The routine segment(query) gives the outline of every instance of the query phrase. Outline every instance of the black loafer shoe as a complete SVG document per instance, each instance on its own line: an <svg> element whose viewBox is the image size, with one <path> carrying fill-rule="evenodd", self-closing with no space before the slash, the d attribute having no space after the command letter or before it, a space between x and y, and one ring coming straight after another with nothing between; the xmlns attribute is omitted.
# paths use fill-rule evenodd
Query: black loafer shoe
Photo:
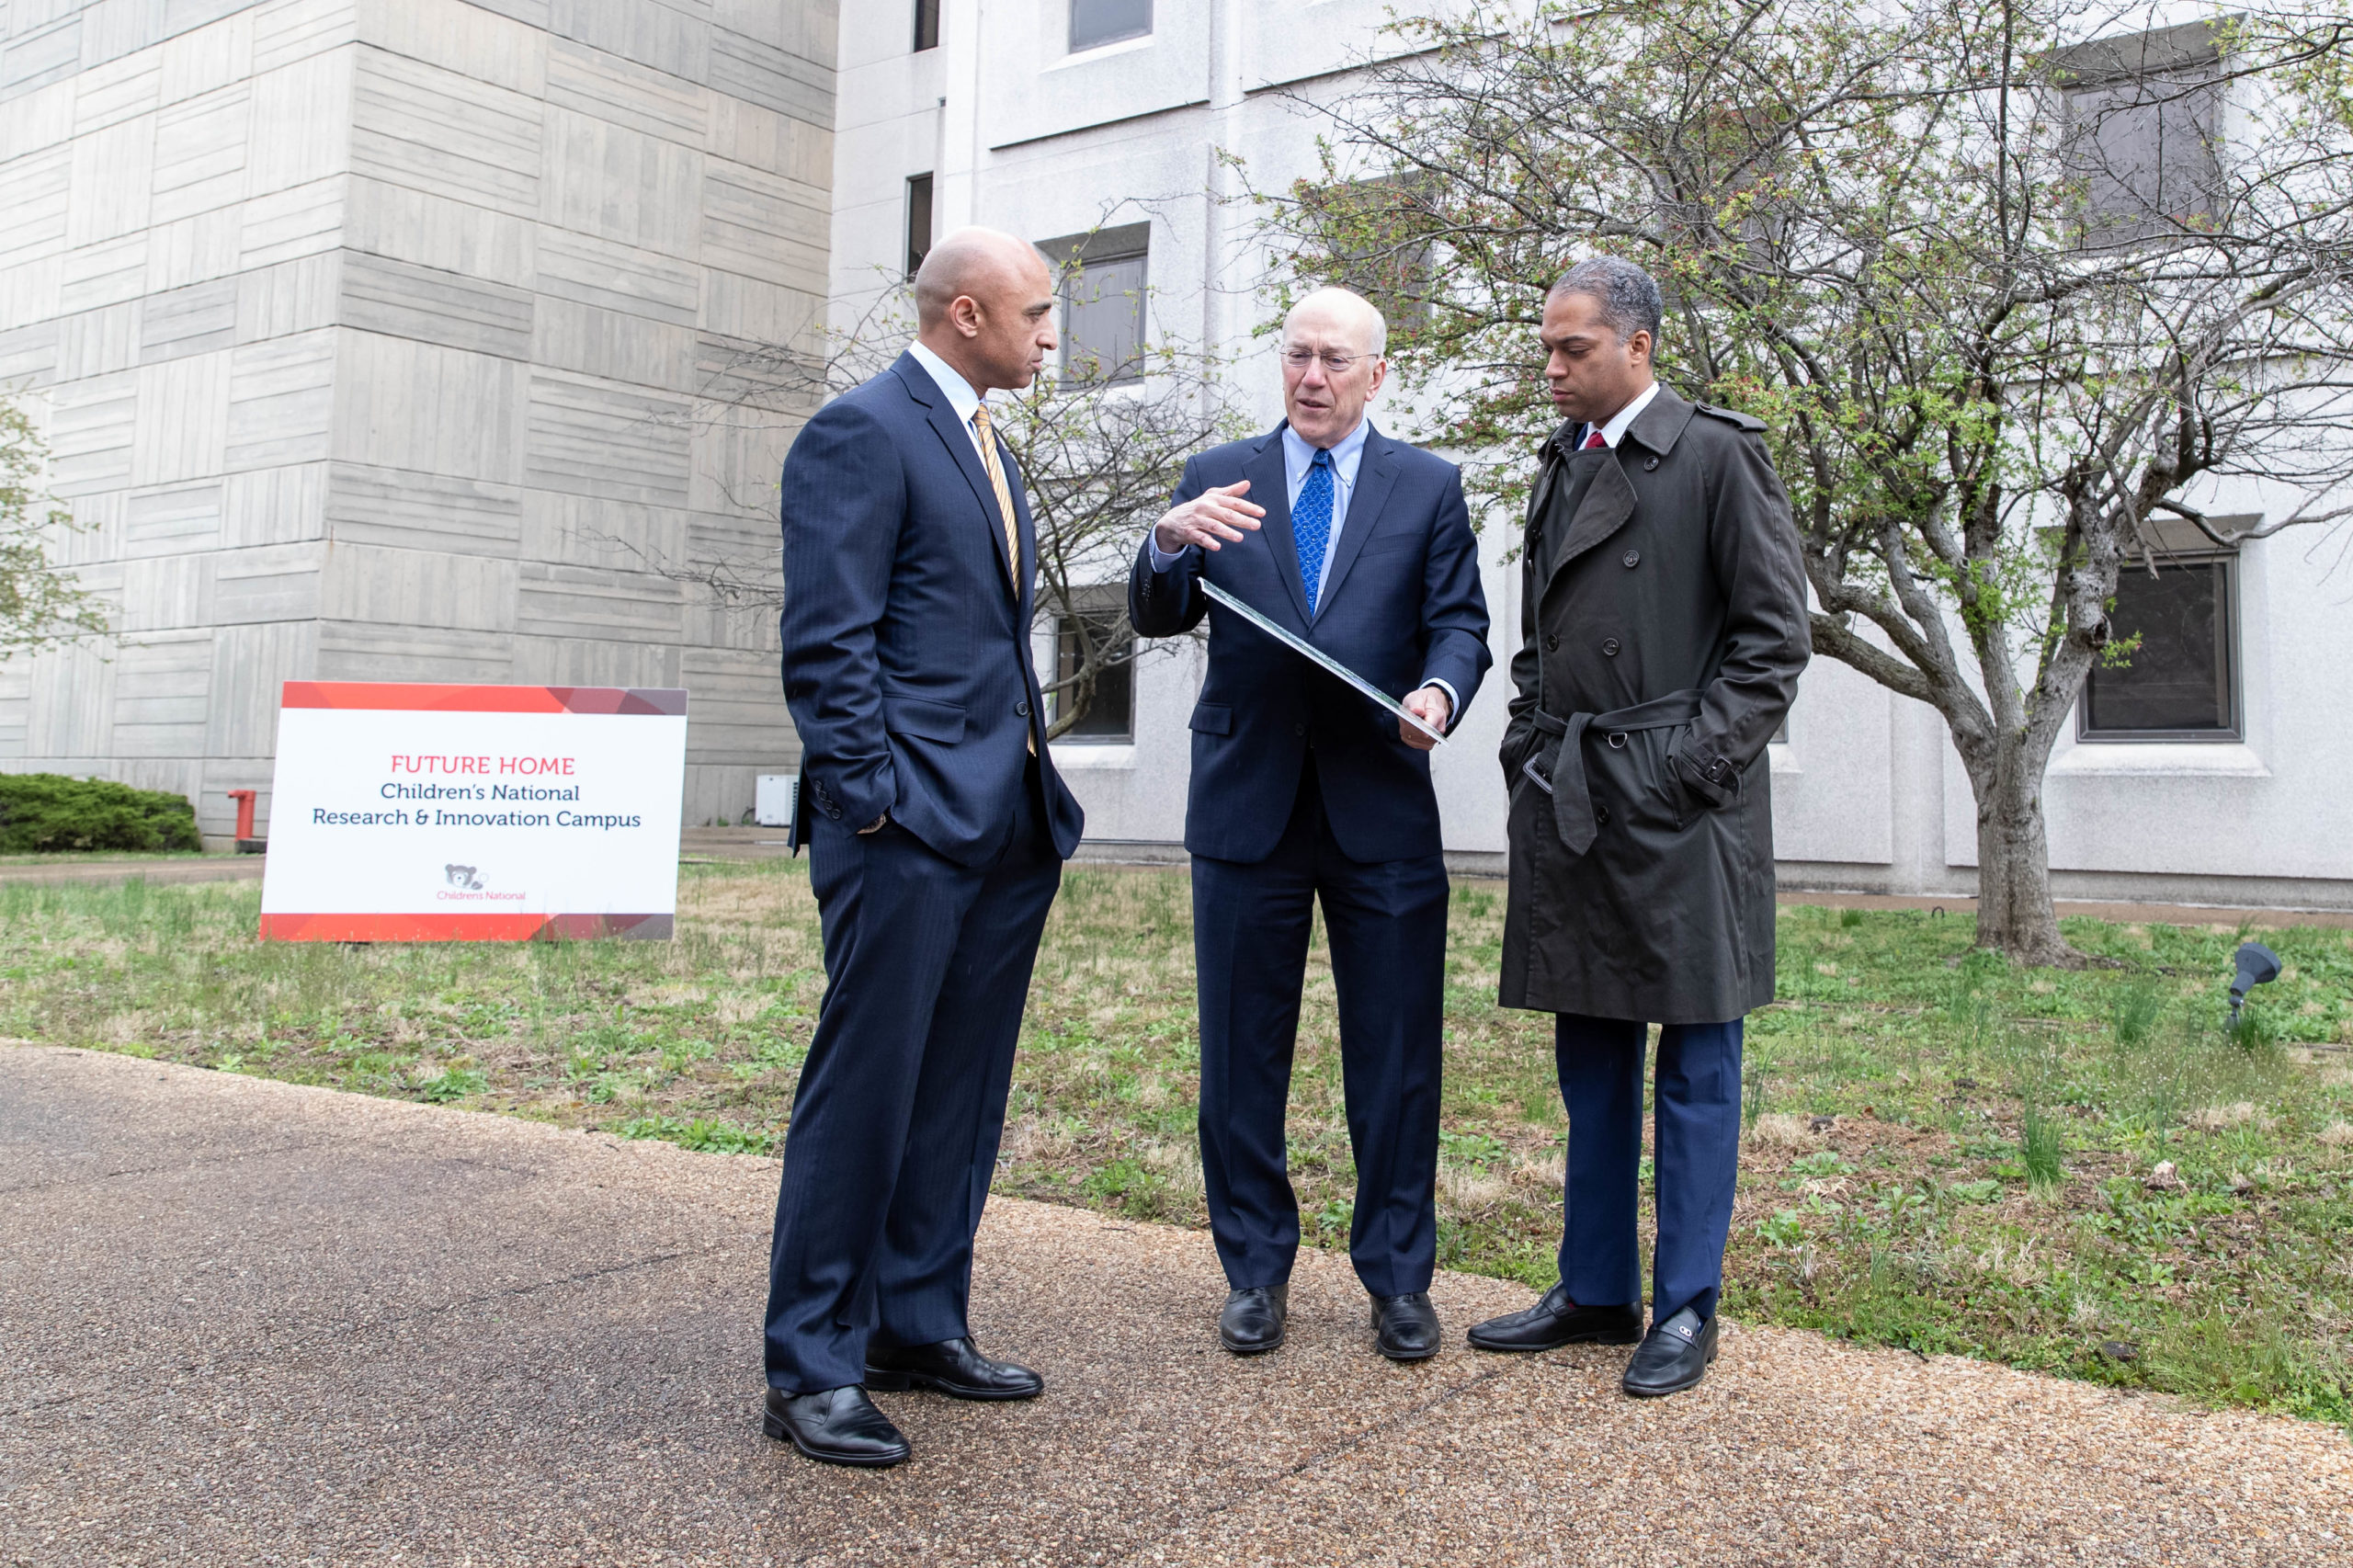
<svg viewBox="0 0 2353 1568"><path fill-rule="evenodd" d="M1036 1371L1016 1363L993 1360L982 1355L968 1336L926 1346L887 1348L870 1346L867 1355L866 1387L876 1392L901 1392L916 1387L928 1388L961 1400L1004 1401L1034 1398L1043 1391L1043 1380Z"/></svg>
<svg viewBox="0 0 2353 1568"><path fill-rule="evenodd" d="M1483 1321L1468 1330L1468 1342L1476 1348L1497 1352L1540 1352L1579 1343L1635 1344L1643 1338L1643 1315L1639 1305L1597 1307L1579 1305L1569 1297L1564 1284L1557 1284L1537 1303L1529 1309Z"/></svg>
<svg viewBox="0 0 2353 1568"><path fill-rule="evenodd" d="M1426 1290L1372 1299L1371 1324L1377 1332L1376 1347L1381 1355L1400 1362L1418 1361L1435 1356L1440 1347L1441 1336L1438 1319Z"/></svg>
<svg viewBox="0 0 2353 1568"><path fill-rule="evenodd" d="M1278 1349L1285 1340L1288 1285L1276 1285L1231 1290L1219 1322L1219 1339L1225 1349L1237 1356L1256 1355Z"/></svg>
<svg viewBox="0 0 2353 1568"><path fill-rule="evenodd" d="M1718 1353L1719 1331L1715 1317L1701 1321L1692 1309L1686 1307L1661 1324L1656 1324L1631 1358L1620 1382L1624 1392L1632 1397L1656 1397L1678 1392L1697 1385Z"/></svg>
<svg viewBox="0 0 2353 1568"><path fill-rule="evenodd" d="M866 1468L892 1467L908 1459L912 1450L904 1436L872 1403L864 1388L850 1386L791 1396L771 1387L767 1393L763 1427L767 1437L789 1441L805 1457L824 1462Z"/></svg>

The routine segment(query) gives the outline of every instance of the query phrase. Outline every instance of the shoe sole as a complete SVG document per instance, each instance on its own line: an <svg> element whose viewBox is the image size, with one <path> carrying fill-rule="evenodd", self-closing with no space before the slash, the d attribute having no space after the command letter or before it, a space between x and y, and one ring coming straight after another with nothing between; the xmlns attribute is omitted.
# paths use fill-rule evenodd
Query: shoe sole
<svg viewBox="0 0 2353 1568"><path fill-rule="evenodd" d="M805 1444L779 1418L764 1414L763 1427L765 1435L773 1439L788 1442L802 1456L814 1461L853 1468L890 1468L904 1461L911 1457L911 1450L891 1457L854 1457L816 1450Z"/></svg>
<svg viewBox="0 0 2353 1568"><path fill-rule="evenodd" d="M1474 1332L1466 1334L1467 1343L1473 1348L1491 1353L1514 1354L1538 1354L1574 1345L1591 1344L1612 1345L1638 1345L1643 1337L1640 1332L1614 1333L1604 1331L1581 1332L1541 1344L1504 1344L1483 1340Z"/></svg>
<svg viewBox="0 0 2353 1568"><path fill-rule="evenodd" d="M1697 1386L1704 1380L1707 1370L1718 1358L1719 1351L1712 1346L1699 1371L1688 1379L1669 1386L1638 1387L1621 1381L1621 1392L1627 1396L1636 1398L1652 1398L1664 1397L1687 1391Z"/></svg>
<svg viewBox="0 0 2353 1568"><path fill-rule="evenodd" d="M1043 1392L1043 1387L1021 1391L982 1390L920 1374L880 1369L870 1366L865 1370L864 1386L870 1392L900 1392L917 1388L928 1389L952 1398L975 1402L1011 1402L1035 1398Z"/></svg>
<svg viewBox="0 0 2353 1568"><path fill-rule="evenodd" d="M1221 1332L1219 1337L1221 1346L1234 1356L1245 1358L1266 1354L1279 1349L1283 1345L1287 1336L1287 1330L1283 1333L1279 1333L1273 1340L1263 1344L1246 1346L1235 1343Z"/></svg>

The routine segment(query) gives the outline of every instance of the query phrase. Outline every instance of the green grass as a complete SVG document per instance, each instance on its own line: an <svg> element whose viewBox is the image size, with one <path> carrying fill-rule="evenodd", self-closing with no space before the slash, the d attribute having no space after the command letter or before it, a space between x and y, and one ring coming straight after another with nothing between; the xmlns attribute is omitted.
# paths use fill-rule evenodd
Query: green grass
<svg viewBox="0 0 2353 1568"><path fill-rule="evenodd" d="M2222 1028L2234 929L2066 922L2070 940L2114 964L2076 972L2019 971L1969 949L1969 923L1916 913L1788 908L1780 918L1780 1000L1750 1020L1745 1147L1725 1301L1735 1316L2353 1425L2353 934L2313 928L2266 933L2288 967L2250 1000L2241 1030ZM675 942L489 946L258 945L254 884L0 884L0 1032L414 1099L455 1104L736 1153L778 1147L823 988L814 909L798 862L688 867ZM997 1190L1146 1219L1202 1224L1188 893L1182 873L1074 869L1041 949L1013 1093ZM1478 881L1457 887L1451 911L1439 1211L1443 1263L1543 1287L1552 1278L1563 1119L1553 1084L1549 1018L1496 1009L1502 890ZM1318 934L1292 1088L1291 1165L1311 1243L1344 1245L1354 1176L1343 1114L1331 977Z"/></svg>

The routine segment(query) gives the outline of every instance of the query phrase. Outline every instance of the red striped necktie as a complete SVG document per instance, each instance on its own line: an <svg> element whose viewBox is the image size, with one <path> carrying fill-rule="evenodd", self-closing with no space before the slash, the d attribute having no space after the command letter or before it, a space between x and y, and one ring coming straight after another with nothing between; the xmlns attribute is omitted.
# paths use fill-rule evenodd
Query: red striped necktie
<svg viewBox="0 0 2353 1568"><path fill-rule="evenodd" d="M1594 449L1599 448L1606 448L1608 444L1599 426L1588 426L1589 434L1580 447L1580 450Z"/></svg>

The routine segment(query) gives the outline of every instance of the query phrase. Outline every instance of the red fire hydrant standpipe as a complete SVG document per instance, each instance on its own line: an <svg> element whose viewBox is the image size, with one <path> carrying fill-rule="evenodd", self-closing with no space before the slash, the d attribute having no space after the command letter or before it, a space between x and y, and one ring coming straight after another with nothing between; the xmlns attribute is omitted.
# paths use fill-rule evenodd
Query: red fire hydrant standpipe
<svg viewBox="0 0 2353 1568"><path fill-rule="evenodd" d="M226 791L230 798L238 803L235 832L235 851L241 854L266 853L266 840L256 836L255 828L256 790L241 789Z"/></svg>

